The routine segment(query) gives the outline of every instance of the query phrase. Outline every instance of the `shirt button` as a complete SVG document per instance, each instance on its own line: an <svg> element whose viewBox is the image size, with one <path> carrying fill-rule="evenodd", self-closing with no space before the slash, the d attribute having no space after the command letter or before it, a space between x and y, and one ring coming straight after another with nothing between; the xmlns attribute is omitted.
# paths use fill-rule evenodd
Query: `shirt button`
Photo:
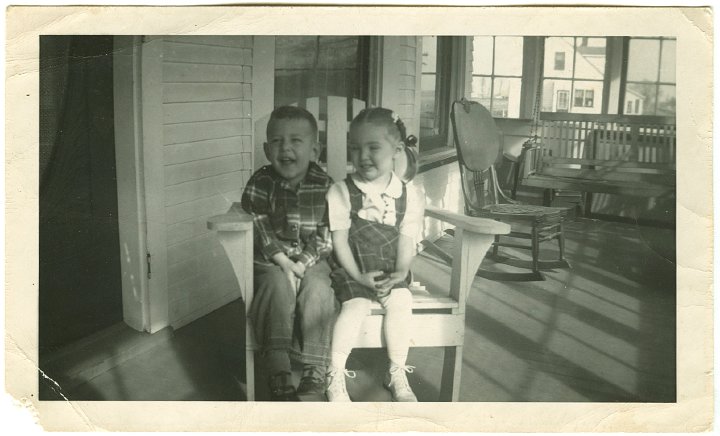
<svg viewBox="0 0 720 436"><path fill-rule="evenodd" d="M298 242L292 242L291 245L293 247L297 247L299 245Z"/></svg>

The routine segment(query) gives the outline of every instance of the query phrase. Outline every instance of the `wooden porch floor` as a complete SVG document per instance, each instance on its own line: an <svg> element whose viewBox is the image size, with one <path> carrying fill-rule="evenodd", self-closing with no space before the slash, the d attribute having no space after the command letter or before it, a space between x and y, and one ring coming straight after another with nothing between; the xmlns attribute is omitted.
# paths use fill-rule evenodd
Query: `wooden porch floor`
<svg viewBox="0 0 720 436"><path fill-rule="evenodd" d="M623 402L675 402L676 354L674 231L612 222L581 219L567 224L567 257L573 268L547 272L545 282L494 282L476 277L468 302L460 400L464 401ZM241 384L244 377L244 308L238 300L176 331L171 338L62 394L73 400L193 400L234 401L245 399ZM380 384L387 364L384 350L355 350L347 364L359 375L349 383L350 395L357 401L389 401L390 397ZM417 367L409 379L420 401L437 401L443 356L441 348L412 349L408 363ZM424 182L433 205L460 210L459 190L451 171L438 169L424 175L443 179ZM423 254L412 268L425 284L441 286L449 278L449 267Z"/></svg>

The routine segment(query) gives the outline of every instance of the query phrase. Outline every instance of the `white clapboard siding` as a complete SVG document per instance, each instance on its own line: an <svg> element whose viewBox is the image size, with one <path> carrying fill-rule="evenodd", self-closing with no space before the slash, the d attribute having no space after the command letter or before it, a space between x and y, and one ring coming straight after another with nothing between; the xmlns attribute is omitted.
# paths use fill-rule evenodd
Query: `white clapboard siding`
<svg viewBox="0 0 720 436"><path fill-rule="evenodd" d="M171 124L229 119L235 120L242 118L250 118L251 112L251 105L250 101L238 100L229 101L200 102L168 103L164 104L164 124Z"/></svg>
<svg viewBox="0 0 720 436"><path fill-rule="evenodd" d="M232 203L231 198L234 199L240 196L241 192L239 189L231 195L219 194L215 194L211 196L171 206L166 206L166 218L168 225L185 221L205 215L206 212L221 211L223 212L228 210Z"/></svg>
<svg viewBox="0 0 720 436"><path fill-rule="evenodd" d="M217 139L243 135L251 135L252 129L252 121L249 119L225 119L221 120L178 124L165 125L163 131L165 145L195 142L211 139Z"/></svg>
<svg viewBox="0 0 720 436"><path fill-rule="evenodd" d="M215 254L212 249L209 256L194 257L181 262L177 262L169 267L169 277L168 286L174 286L179 285L200 277L206 280L217 274L222 273L226 268L231 267L229 261L223 262L223 256L219 256L223 253L222 248L218 246Z"/></svg>
<svg viewBox="0 0 720 436"><path fill-rule="evenodd" d="M192 162L201 159L241 153L252 153L252 138L249 134L244 136L234 136L226 138L220 138L181 144L172 144L164 147L164 156L165 164L168 165Z"/></svg>
<svg viewBox="0 0 720 436"><path fill-rule="evenodd" d="M248 48L205 45L200 52L195 45L167 41L163 57L164 62L192 63L201 64L232 65L238 65L243 66L252 64L252 51Z"/></svg>
<svg viewBox="0 0 720 436"><path fill-rule="evenodd" d="M250 101L252 98L252 85L249 83L173 83L164 85L162 97L164 103L178 103L200 101L214 101L245 100Z"/></svg>
<svg viewBox="0 0 720 436"><path fill-rule="evenodd" d="M234 171L241 170L247 163L247 154L241 153L231 155L215 157L181 164L167 165L165 169L166 187L180 183L223 174Z"/></svg>
<svg viewBox="0 0 720 436"><path fill-rule="evenodd" d="M241 295L234 274L214 234L207 230L206 223L209 216L226 212L234 201L239 201L244 187L252 171L253 153L252 120L253 38L246 36L168 36L163 39L163 113L165 196L169 312L171 325L178 327Z"/></svg>
<svg viewBox="0 0 720 436"><path fill-rule="evenodd" d="M185 63L164 63L164 79L169 83L195 83L200 82L213 83L217 82L226 83L250 83L252 78L252 67L248 66L224 65L201 64Z"/></svg>
<svg viewBox="0 0 720 436"><path fill-rule="evenodd" d="M177 244L170 245L168 248L168 264L172 265L176 263L186 261L199 255L205 254L211 250L213 246L217 244L216 238L212 233L208 233Z"/></svg>
<svg viewBox="0 0 720 436"><path fill-rule="evenodd" d="M202 179L196 181L192 181L166 187L165 192L165 198L166 206L171 206L203 198L207 198L213 195L220 194L226 194L238 191L240 187L244 186L244 172L236 171Z"/></svg>

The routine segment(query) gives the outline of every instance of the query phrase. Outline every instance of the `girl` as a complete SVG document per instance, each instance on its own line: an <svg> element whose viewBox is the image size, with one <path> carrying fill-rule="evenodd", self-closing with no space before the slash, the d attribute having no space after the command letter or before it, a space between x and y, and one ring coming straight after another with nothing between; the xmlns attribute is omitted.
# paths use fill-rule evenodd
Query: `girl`
<svg viewBox="0 0 720 436"><path fill-rule="evenodd" d="M417 401L406 377L406 372L412 372L414 367L406 365L410 339L410 323L412 296L409 290L409 268L415 253L415 241L423 222L424 196L413 189L409 189L393 171L397 160L408 155L408 166L404 176L411 178L416 171L414 155L405 147L414 145L416 137L407 138L404 124L392 111L382 108L364 109L351 123L349 141L351 156L356 172L344 181L335 183L328 192L329 221L337 267L331 274L335 295L342 305L333 333L327 393L329 401L350 401L345 385L345 377L355 377L354 372L345 369L347 359L357 338L364 319L369 314L372 301L379 301L386 310L383 327L390 363L390 368L384 383L391 392L394 401Z"/></svg>

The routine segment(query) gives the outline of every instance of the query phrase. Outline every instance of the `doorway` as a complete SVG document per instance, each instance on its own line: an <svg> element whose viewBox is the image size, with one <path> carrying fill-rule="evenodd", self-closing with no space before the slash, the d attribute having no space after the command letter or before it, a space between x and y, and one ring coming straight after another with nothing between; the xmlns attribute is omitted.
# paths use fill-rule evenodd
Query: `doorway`
<svg viewBox="0 0 720 436"><path fill-rule="evenodd" d="M40 36L40 140L39 257L39 351L41 356L117 323L123 321L122 290L118 224L118 198L116 174L113 93L113 38L109 36Z"/></svg>

